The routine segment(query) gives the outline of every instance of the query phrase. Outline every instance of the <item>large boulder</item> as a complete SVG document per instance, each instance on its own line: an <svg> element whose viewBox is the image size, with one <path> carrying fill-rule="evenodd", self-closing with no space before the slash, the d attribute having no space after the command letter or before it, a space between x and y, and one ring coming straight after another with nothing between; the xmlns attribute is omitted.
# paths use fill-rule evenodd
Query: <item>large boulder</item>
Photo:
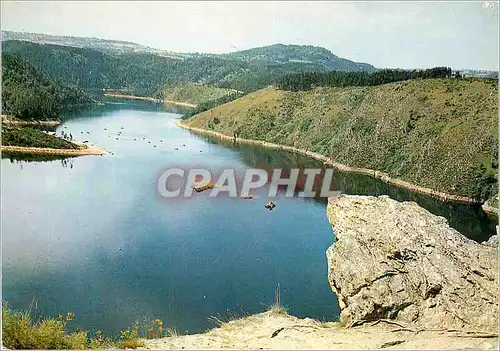
<svg viewBox="0 0 500 351"><path fill-rule="evenodd" d="M487 331L498 331L498 249L477 243L467 238L449 226L445 218L436 216L412 202L398 202L385 196L375 197L342 195L337 198L330 199L327 210L328 216L334 230L336 241L327 251L329 283L338 296L341 312L340 321L347 325L357 322L382 319L394 319L422 329L461 329Z"/></svg>

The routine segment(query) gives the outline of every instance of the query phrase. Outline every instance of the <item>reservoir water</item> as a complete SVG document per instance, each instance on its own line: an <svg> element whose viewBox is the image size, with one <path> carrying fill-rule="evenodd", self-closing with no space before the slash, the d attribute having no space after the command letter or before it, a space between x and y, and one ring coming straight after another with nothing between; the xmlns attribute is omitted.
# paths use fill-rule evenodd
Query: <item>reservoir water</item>
<svg viewBox="0 0 500 351"><path fill-rule="evenodd" d="M209 316L228 317L263 311L272 303L276 287L279 282L282 302L292 315L335 321L339 312L338 303L328 284L325 251L334 241L332 230L327 220L324 200L277 197L277 208L270 212L263 207L268 200L263 193L250 200L219 197L212 199L202 193L190 199L164 199L157 194L157 180L161 172L172 166L186 167L194 165L216 168L229 167L240 169L251 167L283 168L316 166L316 161L283 151L223 143L193 134L176 126L180 114L161 111L153 105L137 104L111 104L89 111L81 111L67 119L57 130L71 133L76 140L87 140L112 152L109 156L90 156L59 160L36 160L2 159L2 184L3 298L13 309L28 309L32 301L37 314L51 316L71 311L77 315L70 325L91 331L103 330L105 334L115 336L136 320L159 318L182 333L200 332L212 327ZM495 233L495 220L487 217L478 206L445 203L393 187L366 176L335 173L334 187L348 194L388 195L395 199L415 201L434 213L446 217L451 225L469 237L480 241Z"/></svg>

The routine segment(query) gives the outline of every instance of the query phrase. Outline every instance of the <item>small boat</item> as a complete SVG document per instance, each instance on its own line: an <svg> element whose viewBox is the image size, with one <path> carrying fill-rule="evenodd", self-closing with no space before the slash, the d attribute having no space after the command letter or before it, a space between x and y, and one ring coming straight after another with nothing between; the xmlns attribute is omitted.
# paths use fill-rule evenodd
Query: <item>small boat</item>
<svg viewBox="0 0 500 351"><path fill-rule="evenodd" d="M276 207L276 203L275 205L274 201L270 201L265 205L265 209L266 208L271 211L272 210Z"/></svg>
<svg viewBox="0 0 500 351"><path fill-rule="evenodd" d="M206 190L212 189L216 186L212 183L209 183L205 185L196 186L192 186L193 190L199 193L200 192L202 192Z"/></svg>

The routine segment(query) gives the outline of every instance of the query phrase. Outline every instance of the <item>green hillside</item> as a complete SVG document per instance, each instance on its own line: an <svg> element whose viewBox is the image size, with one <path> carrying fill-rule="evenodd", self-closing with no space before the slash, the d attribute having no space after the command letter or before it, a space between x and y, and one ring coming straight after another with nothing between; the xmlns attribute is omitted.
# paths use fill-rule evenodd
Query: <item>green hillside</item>
<svg viewBox="0 0 500 351"><path fill-rule="evenodd" d="M339 163L388 172L391 177L402 179L418 185L453 194L467 196L485 200L497 192L498 108L498 83L494 81L467 79L419 79L370 87L347 87L343 88L321 87L299 92L290 92L269 88L263 89L188 119L184 122L190 126L217 131L232 136L236 130L241 138L256 139L313 151L327 156Z"/></svg>
<svg viewBox="0 0 500 351"><path fill-rule="evenodd" d="M224 96L225 96L235 92L233 90L220 88L213 86L191 83L183 83L171 86L166 86L163 91L163 100L182 102L198 105L208 101L216 100Z"/></svg>
<svg viewBox="0 0 500 351"><path fill-rule="evenodd" d="M79 146L71 142L53 135L48 134L38 129L27 127L19 127L4 125L2 128L2 145L7 146L32 147L62 149L79 149Z"/></svg>
<svg viewBox="0 0 500 351"><path fill-rule="evenodd" d="M42 71L65 82L77 85L84 89L99 91L106 89L126 92L133 95L159 97L164 86L190 82L249 92L257 90L274 83L285 74L302 72L325 71L336 69L345 71L374 70L372 66L365 64L360 64L337 57L326 49L300 46L275 46L263 48L264 52L258 55L260 59L252 59L249 51L224 55L175 55L156 53L112 53L89 48L35 43L24 41L10 41L2 41L3 51L24 59ZM278 59L283 56L288 59Z"/></svg>
<svg viewBox="0 0 500 351"><path fill-rule="evenodd" d="M239 59L250 62L272 62L277 63L298 62L308 64L320 65L325 69L329 70L352 71L363 71L372 72L376 70L372 65L351 61L337 56L325 48L308 45L292 45L276 44L269 46L254 48L227 54L225 56Z"/></svg>
<svg viewBox="0 0 500 351"><path fill-rule="evenodd" d="M91 99L79 89L75 87L64 85L38 70L30 64L11 55L4 53L2 55L2 114L11 115L26 120L34 120L57 119L62 108L70 106L86 104L90 103Z"/></svg>

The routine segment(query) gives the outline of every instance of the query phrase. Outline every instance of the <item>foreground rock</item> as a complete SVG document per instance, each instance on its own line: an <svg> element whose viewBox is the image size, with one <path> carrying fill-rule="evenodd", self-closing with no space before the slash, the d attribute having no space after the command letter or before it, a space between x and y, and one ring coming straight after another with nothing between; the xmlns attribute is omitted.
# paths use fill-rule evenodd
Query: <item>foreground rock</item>
<svg viewBox="0 0 500 351"><path fill-rule="evenodd" d="M486 335L469 335L464 333L427 331L417 333L401 330L394 330L398 327L384 323L377 324L376 326L364 325L357 328L345 328L339 323L332 322L324 323L307 318L301 319L282 313L276 313L269 311L232 321L223 323L218 327L202 334L167 337L160 339L145 341L145 347L149 349L279 349L375 349L383 348L400 349L495 349L498 342L497 338Z"/></svg>
<svg viewBox="0 0 500 351"><path fill-rule="evenodd" d="M385 196L378 197L350 196L343 195L338 198L330 200L327 211L337 242L327 250L328 276L331 287L337 294L342 312L340 318L343 325L354 325L368 321L382 319L392 319L419 329L460 329L495 332L498 328L498 250L493 247L476 243L449 227L446 219L434 215L412 202L399 203Z"/></svg>
<svg viewBox="0 0 500 351"><path fill-rule="evenodd" d="M493 247L498 248L499 243L498 239L498 235L494 235L490 237L489 240L486 241L481 244L489 246Z"/></svg>

